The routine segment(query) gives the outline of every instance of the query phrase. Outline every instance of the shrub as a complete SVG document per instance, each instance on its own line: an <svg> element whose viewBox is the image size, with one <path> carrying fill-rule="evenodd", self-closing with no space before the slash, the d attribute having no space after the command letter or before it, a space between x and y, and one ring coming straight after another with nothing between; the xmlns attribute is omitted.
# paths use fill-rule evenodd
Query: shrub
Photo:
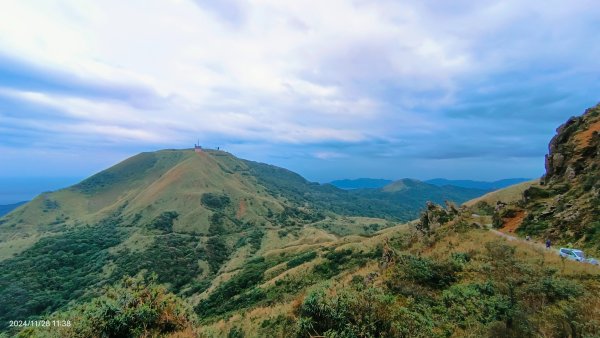
<svg viewBox="0 0 600 338"><path fill-rule="evenodd" d="M399 291L402 293L412 293L411 287L405 283L410 282L420 286L435 289L444 289L457 281L457 274L461 269L461 264L451 261L440 262L432 260L428 258L412 256L413 255L404 255L399 257L397 263L392 272L393 277L388 282L388 286L393 290Z"/></svg>
<svg viewBox="0 0 600 338"><path fill-rule="evenodd" d="M230 205L231 201L227 195L214 193L204 193L201 197L201 203L208 208L213 209L219 210L223 209L229 205Z"/></svg>
<svg viewBox="0 0 600 338"><path fill-rule="evenodd" d="M198 264L198 259L203 258L204 254L197 244L199 239L188 235L168 234L156 238L145 250L139 251L131 251L127 249L120 250L110 257L113 261L115 265L115 269L111 277L113 281L126 275L135 275L144 270L156 274L158 283L170 284L172 291L178 292L187 285L193 283L196 277L202 274L202 269Z"/></svg>
<svg viewBox="0 0 600 338"><path fill-rule="evenodd" d="M547 198L551 196L551 192L546 189L538 187L532 186L524 191L523 194L524 199L527 201L540 198Z"/></svg>
<svg viewBox="0 0 600 338"><path fill-rule="evenodd" d="M0 303L0 330L5 329L9 321L18 318L29 318L44 312L49 313L84 295L85 291L94 285L101 285L103 278L103 266L108 263L110 255L108 249L120 243L124 238L123 233L117 228L117 224L112 218L92 226L84 226L53 236L42 238L29 248L13 257L0 262L0 294L2 295Z"/></svg>
<svg viewBox="0 0 600 338"><path fill-rule="evenodd" d="M230 279L219 286L216 290L211 293L207 299L201 301L194 310L203 318L224 314L231 311L240 310L253 305L259 301L265 298L265 293L260 288L253 288L262 281L264 272L269 266L262 257L248 262L241 271Z"/></svg>
<svg viewBox="0 0 600 338"><path fill-rule="evenodd" d="M172 232L173 228L174 220L178 218L179 214L174 211L168 211L162 213L153 220L148 226L149 228L153 229L157 229L166 232Z"/></svg>
<svg viewBox="0 0 600 338"><path fill-rule="evenodd" d="M488 203L484 201L480 201L474 205L473 210L474 211L478 214L483 215L493 215L494 211L494 207Z"/></svg>
<svg viewBox="0 0 600 338"><path fill-rule="evenodd" d="M447 315L449 319L464 329L469 327L476 323L487 324L504 319L509 307L508 300L501 295L498 295L492 284L488 283L486 284L477 284L455 285L444 291L442 297L444 305L447 309Z"/></svg>
<svg viewBox="0 0 600 338"><path fill-rule="evenodd" d="M222 265L226 262L229 257L230 251L225 242L220 236L216 236L208 239L206 245L206 249L205 249L208 262L211 272L216 273Z"/></svg>
<svg viewBox="0 0 600 338"><path fill-rule="evenodd" d="M317 255L317 253L313 251L314 252L309 252L296 257L287 262L287 266L288 268L292 268L300 265L306 262L313 260Z"/></svg>
<svg viewBox="0 0 600 338"><path fill-rule="evenodd" d="M194 317L190 307L181 299L169 292L162 286L156 284L156 277L151 277L147 279L126 277L116 285L107 289L103 295L86 304L79 306L62 316L70 318L73 326L61 333L60 337L146 337L178 332L193 327Z"/></svg>

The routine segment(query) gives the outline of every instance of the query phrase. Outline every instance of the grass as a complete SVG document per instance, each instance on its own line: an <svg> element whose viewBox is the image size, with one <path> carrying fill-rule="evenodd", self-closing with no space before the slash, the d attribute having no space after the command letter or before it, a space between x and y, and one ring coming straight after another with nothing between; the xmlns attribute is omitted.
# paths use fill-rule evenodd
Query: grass
<svg viewBox="0 0 600 338"><path fill-rule="evenodd" d="M398 245L393 243L409 243L414 234L406 224L389 228L370 238L362 238L358 241L348 243L344 237L328 243L328 247L335 252L340 252L340 260L351 256L342 254L346 248L365 251L374 250L383 243L389 242L399 255L403 252L433 260L443 259L467 253L475 257L484 253L487 243L503 243L516 248L516 257L519 261L537 266L541 265L558 270L559 276L584 281L592 281L600 278L600 269L589 265L563 261L555 252L542 249L522 241L509 241L487 230L470 230L458 233L450 233L442 240L437 241L432 245L417 242L408 247L404 244ZM226 336L232 328L239 328L247 335L269 335L282 337L289 336L290 324L276 324L282 321L294 319L294 312L305 295L320 285L324 285L333 290L347 287L352 284L355 276L363 277L373 273L380 273L380 266L376 263L377 259L370 260L362 267L340 269L339 275L333 275L331 279L316 279L310 271L316 267L332 261L324 257L317 257L294 267L289 267L287 263L312 251L290 255L287 261L273 267L264 274L269 278L260 286L266 290L277 289L278 284L293 280L306 282L302 288L296 288L294 293L284 296L280 302L271 303L233 314L229 317L204 325L201 331L211 337ZM476 271L465 271L460 273L461 284L480 283L481 279ZM317 256L322 256L327 251L316 247ZM280 326L287 327L287 331ZM284 253L290 254L289 250ZM346 263L341 262L340 266Z"/></svg>
<svg viewBox="0 0 600 338"><path fill-rule="evenodd" d="M105 248L94 274L112 280L126 274L156 272L159 281L194 304L210 304L199 311L214 320L223 315L236 315L236 306L248 310L265 305L284 308L300 293L318 283L349 279L350 275L358 271L366 273L377 268L365 254L376 251L382 242L407 231L405 226L394 226L391 222L378 218L338 216L301 205L291 204L288 198L271 194L251 172L249 164L223 152L208 151L200 155L187 151L161 151L152 156L145 155L116 167L81 186L43 195L3 220L0 245L0 256L26 252L43 241L42 237L57 236L80 229L118 211L119 215L115 231L123 237ZM265 323L258 332L276 331L288 320L278 312L264 318ZM252 285L240 282L253 260L261 257L269 263L260 266L261 276L252 274ZM226 307L217 295L231 296L236 289L232 307ZM138 175L130 167L140 161L143 174ZM129 178L110 181L110 173ZM91 282L86 281L78 292L86 292ZM238 323L234 326L245 328L246 324Z"/></svg>
<svg viewBox="0 0 600 338"><path fill-rule="evenodd" d="M489 193L477 198L471 200L464 203L464 205L469 206L473 206L479 202L484 201L493 206L499 201L506 203L515 202L521 199L524 191L531 187L535 187L539 186L539 180L534 180L521 183L505 188L495 191Z"/></svg>

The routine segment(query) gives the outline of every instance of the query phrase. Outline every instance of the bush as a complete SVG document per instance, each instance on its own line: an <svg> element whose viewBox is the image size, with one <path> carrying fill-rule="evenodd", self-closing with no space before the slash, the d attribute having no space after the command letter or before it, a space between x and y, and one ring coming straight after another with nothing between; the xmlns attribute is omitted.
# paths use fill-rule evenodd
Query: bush
<svg viewBox="0 0 600 338"><path fill-rule="evenodd" d="M458 279L458 274L462 269L464 263L458 259L453 259L442 261L438 261L423 257L418 257L410 255L403 255L398 258L396 263L390 271L390 278L386 280L387 287L394 292L406 296L415 297L424 299L428 298L432 291L440 291L455 283Z"/></svg>
<svg viewBox="0 0 600 338"><path fill-rule="evenodd" d="M547 198L551 196L551 192L546 189L538 187L533 186L523 191L523 196L526 201L530 201L530 200L542 198Z"/></svg>
<svg viewBox="0 0 600 338"><path fill-rule="evenodd" d="M247 262L242 271L235 275L229 280L220 285L207 299L201 301L194 310L203 318L224 314L231 311L243 309L253 305L259 301L265 298L265 293L260 288L253 288L262 281L264 272L269 266L262 257Z"/></svg>
<svg viewBox="0 0 600 338"><path fill-rule="evenodd" d="M103 277L103 266L108 263L110 255L108 249L120 243L124 237L112 218L93 226L85 226L54 236L42 238L31 247L12 258L6 259L0 262L0 293L2 297L0 304L0 330L5 329L9 321L19 317L25 319L43 313L50 313L64 306L71 301L83 297L86 291L94 285L102 285Z"/></svg>
<svg viewBox="0 0 600 338"><path fill-rule="evenodd" d="M198 264L198 259L203 258L205 254L197 245L199 239L188 235L168 234L155 239L145 250L140 251L120 250L111 256L116 267L111 277L113 281L126 275L135 275L144 270L157 275L157 282L165 284L170 284L172 291L178 292L187 285L191 284L198 276L202 274L202 269Z"/></svg>
<svg viewBox="0 0 600 338"><path fill-rule="evenodd" d="M487 324L504 319L509 307L508 300L501 295L498 295L492 284L488 283L486 284L477 284L455 285L444 291L442 297L444 305L447 309L447 314L450 320L465 329L471 326L475 323Z"/></svg>
<svg viewBox="0 0 600 338"><path fill-rule="evenodd" d="M64 337L147 337L178 332L193 328L194 316L190 307L181 299L170 293L162 286L156 284L156 277L151 277L147 279L126 277L118 284L107 289L103 295L86 304L79 306L60 317L71 318L73 326L64 330L59 336Z"/></svg>
<svg viewBox="0 0 600 338"><path fill-rule="evenodd" d="M473 210L475 212L478 214L483 215L487 215L489 216L493 215L494 211L494 207L488 203L484 201L480 201L474 205Z"/></svg>
<svg viewBox="0 0 600 338"><path fill-rule="evenodd" d="M208 208L217 210L221 210L230 205L231 201L227 195L214 193L204 193L201 197L201 203Z"/></svg>
<svg viewBox="0 0 600 338"><path fill-rule="evenodd" d="M208 263L210 267L211 272L216 273L222 265L226 262L229 257L230 251L225 242L220 236L216 236L208 239L206 245L206 254Z"/></svg>
<svg viewBox="0 0 600 338"><path fill-rule="evenodd" d="M291 268L298 266L306 262L313 260L317 255L317 253L313 251L313 252L306 253L296 257L287 262L287 265L288 269Z"/></svg>
<svg viewBox="0 0 600 338"><path fill-rule="evenodd" d="M179 214L174 211L168 211L162 213L153 220L148 226L148 228L160 230L164 232L172 232L173 228L174 220L178 218Z"/></svg>

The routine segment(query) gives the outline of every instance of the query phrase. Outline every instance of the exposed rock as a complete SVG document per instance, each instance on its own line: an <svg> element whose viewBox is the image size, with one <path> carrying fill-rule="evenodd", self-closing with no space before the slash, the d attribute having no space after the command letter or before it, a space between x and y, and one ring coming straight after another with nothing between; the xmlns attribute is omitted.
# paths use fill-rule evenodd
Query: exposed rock
<svg viewBox="0 0 600 338"><path fill-rule="evenodd" d="M524 194L521 206L528 211L529 215L522 224L520 231L530 234L542 236L561 241L577 243L581 247L592 247L600 252L600 222L597 217L600 213L600 200L598 194L600 190L600 104L587 110L582 116L569 118L567 122L557 128L557 134L553 137L548 146L549 152L545 158L546 173L542 179L543 188L528 189Z"/></svg>

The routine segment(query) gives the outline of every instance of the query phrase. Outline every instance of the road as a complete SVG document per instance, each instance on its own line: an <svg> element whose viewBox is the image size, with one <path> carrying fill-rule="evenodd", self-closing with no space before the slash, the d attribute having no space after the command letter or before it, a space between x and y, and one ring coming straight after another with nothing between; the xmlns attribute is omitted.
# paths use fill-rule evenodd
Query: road
<svg viewBox="0 0 600 338"><path fill-rule="evenodd" d="M505 233L492 228L491 229L491 225L488 227L491 232L501 237L503 237L510 241L516 241L534 246L542 250L546 250L545 244L543 243L532 241L534 240L527 241L518 237L511 235ZM553 253L557 255L559 255L559 250L554 248L548 249ZM573 260L571 261L573 262L587 264L593 266L595 266L589 263L577 262ZM597 266L595 267L600 267L600 266L595 265ZM567 260L570 261L572 260Z"/></svg>

